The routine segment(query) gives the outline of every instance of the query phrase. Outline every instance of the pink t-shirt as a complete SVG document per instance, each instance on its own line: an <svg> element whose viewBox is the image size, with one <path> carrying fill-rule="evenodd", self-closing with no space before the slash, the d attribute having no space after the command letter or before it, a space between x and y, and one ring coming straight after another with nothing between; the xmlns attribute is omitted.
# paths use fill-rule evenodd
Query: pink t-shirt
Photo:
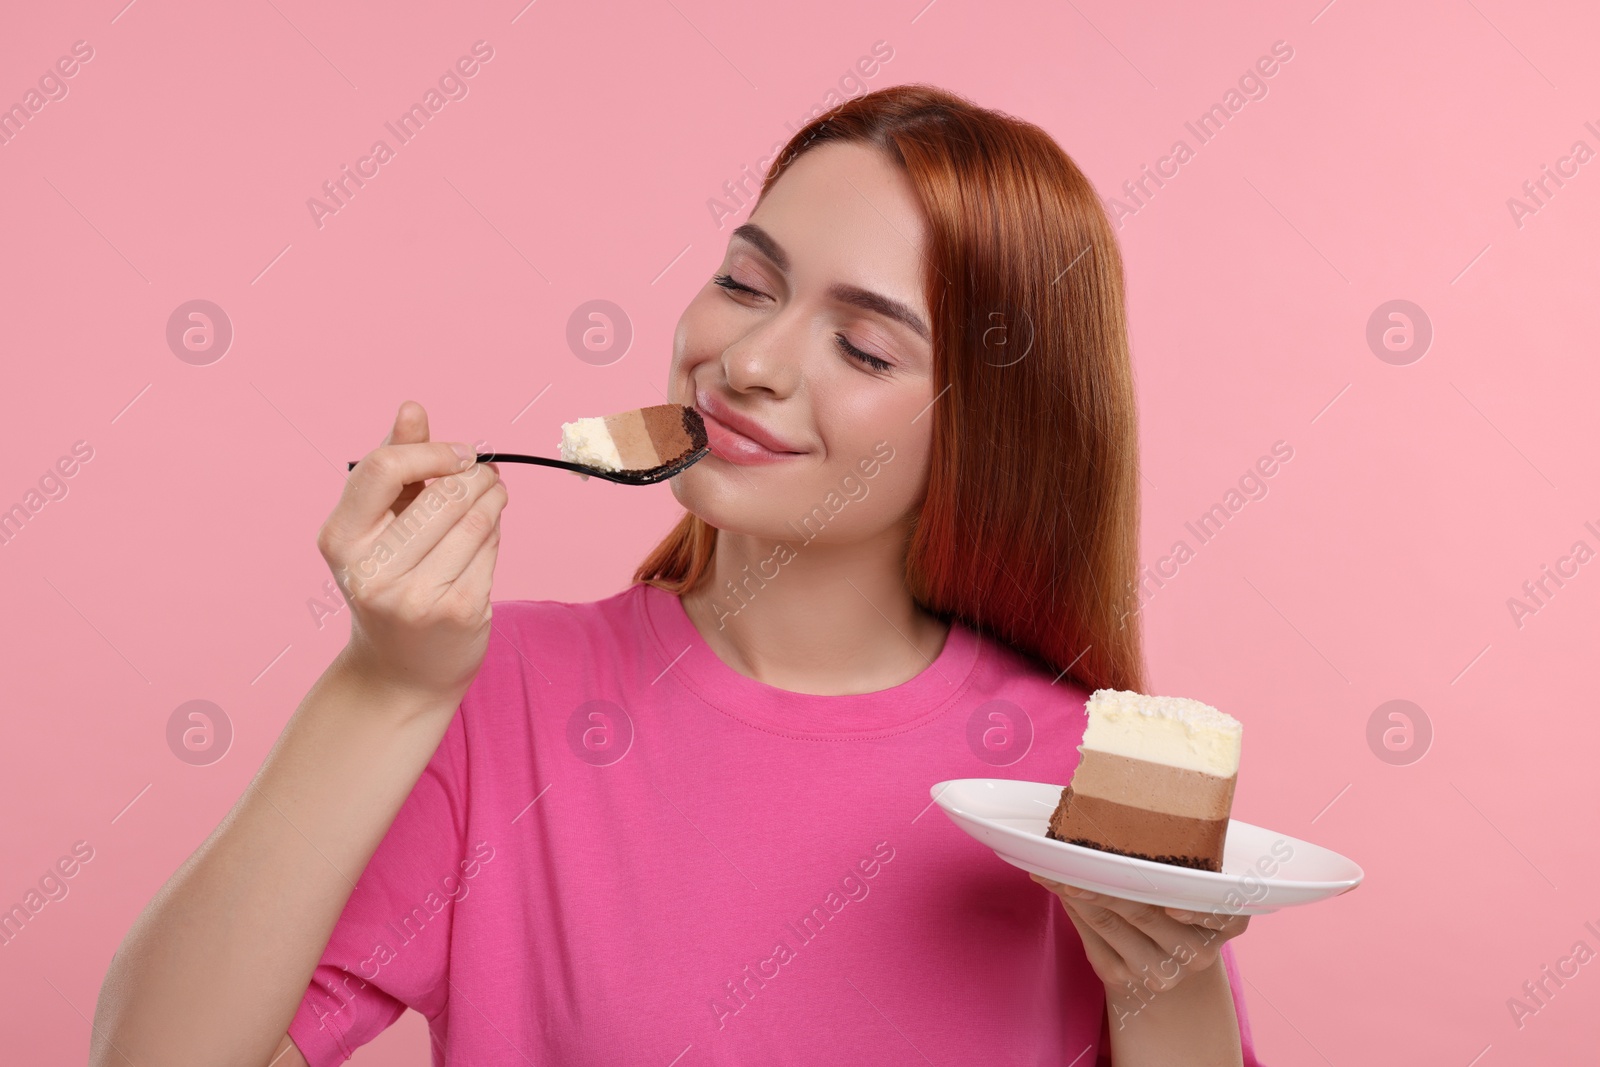
<svg viewBox="0 0 1600 1067"><path fill-rule="evenodd" d="M793 1065L798 1063L1108 1065L1104 990L1059 899L957 828L928 798L937 781L976 776L1065 783L1079 759L1087 693L958 623L932 664L904 684L868 695L817 696L780 690L736 672L716 657L673 594L641 583L598 602L496 601L487 657L436 751L353 890L288 1032L313 1067L340 1063L411 1007L428 1017L435 1065ZM1223 949L1248 1067L1256 1060L1230 944Z"/></svg>

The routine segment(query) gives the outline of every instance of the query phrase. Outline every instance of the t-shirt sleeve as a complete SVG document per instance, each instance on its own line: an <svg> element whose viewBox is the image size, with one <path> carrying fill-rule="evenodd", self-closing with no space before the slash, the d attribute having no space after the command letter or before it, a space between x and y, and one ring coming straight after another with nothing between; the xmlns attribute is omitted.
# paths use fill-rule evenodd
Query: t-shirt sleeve
<svg viewBox="0 0 1600 1067"><path fill-rule="evenodd" d="M1243 1067L1264 1067L1256 1053L1245 1002L1243 980L1234 957L1232 941L1224 943L1219 955L1226 966L1237 1018L1241 1043Z"/></svg>
<svg viewBox="0 0 1600 1067"><path fill-rule="evenodd" d="M1243 984L1233 952L1232 941L1224 943L1219 955L1226 968L1240 1035L1243 1067L1265 1067L1256 1053L1244 998ZM1101 1030L1095 1067L1112 1067L1109 1024L1109 1018L1102 1012Z"/></svg>
<svg viewBox="0 0 1600 1067"><path fill-rule="evenodd" d="M473 860L466 847L464 706L459 707L438 746L358 880L332 932L288 1032L311 1067L325 1067L348 1060L356 1048L374 1038L411 1007L432 1019L446 1003L452 903L467 890L463 878ZM326 818L339 818L341 813L328 811Z"/></svg>

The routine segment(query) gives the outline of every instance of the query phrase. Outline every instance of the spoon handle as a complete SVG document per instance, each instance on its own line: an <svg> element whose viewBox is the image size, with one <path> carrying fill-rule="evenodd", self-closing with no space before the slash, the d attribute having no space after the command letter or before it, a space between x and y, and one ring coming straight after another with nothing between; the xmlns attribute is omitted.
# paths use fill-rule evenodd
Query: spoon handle
<svg viewBox="0 0 1600 1067"><path fill-rule="evenodd" d="M634 485L652 484L674 476L708 454L709 449L701 449L685 457L678 462L646 471L611 471L547 457L498 452L477 453L476 462L519 462L562 469L621 484ZM349 461L346 469L353 469L358 461Z"/></svg>

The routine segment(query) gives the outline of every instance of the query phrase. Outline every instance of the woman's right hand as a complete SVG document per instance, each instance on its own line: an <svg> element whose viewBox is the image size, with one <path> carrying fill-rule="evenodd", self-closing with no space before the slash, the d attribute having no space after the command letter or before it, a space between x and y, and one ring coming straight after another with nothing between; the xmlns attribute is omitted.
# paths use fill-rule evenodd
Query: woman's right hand
<svg viewBox="0 0 1600 1067"><path fill-rule="evenodd" d="M389 435L351 470L340 500L319 531L317 544L351 610L351 636L340 658L362 678L374 684L459 701L483 662L490 632L490 593L500 537L499 515L509 499L494 463L461 465L474 455L471 445L429 441L426 411L418 403L402 402Z"/></svg>

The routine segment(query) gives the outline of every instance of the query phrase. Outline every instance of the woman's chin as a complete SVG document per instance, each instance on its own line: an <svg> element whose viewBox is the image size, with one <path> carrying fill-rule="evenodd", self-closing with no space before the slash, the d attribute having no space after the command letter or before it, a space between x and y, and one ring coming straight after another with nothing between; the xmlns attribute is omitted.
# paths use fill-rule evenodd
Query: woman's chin
<svg viewBox="0 0 1600 1067"><path fill-rule="evenodd" d="M698 510L692 506L695 502L747 498L752 494L768 495L770 483L762 481L760 467L748 468L721 460L711 453L669 480L675 496L691 510Z"/></svg>
<svg viewBox="0 0 1600 1067"><path fill-rule="evenodd" d="M713 486L698 479L686 485L692 470L671 480L673 495L685 510L720 532L767 536L769 528L783 529L783 521L761 513L768 509L758 505L749 495L748 485Z"/></svg>
<svg viewBox="0 0 1600 1067"><path fill-rule="evenodd" d="M712 486L698 470L699 463L685 472L670 479L669 483L673 496L684 509L714 527L723 528L729 506L724 493Z"/></svg>

